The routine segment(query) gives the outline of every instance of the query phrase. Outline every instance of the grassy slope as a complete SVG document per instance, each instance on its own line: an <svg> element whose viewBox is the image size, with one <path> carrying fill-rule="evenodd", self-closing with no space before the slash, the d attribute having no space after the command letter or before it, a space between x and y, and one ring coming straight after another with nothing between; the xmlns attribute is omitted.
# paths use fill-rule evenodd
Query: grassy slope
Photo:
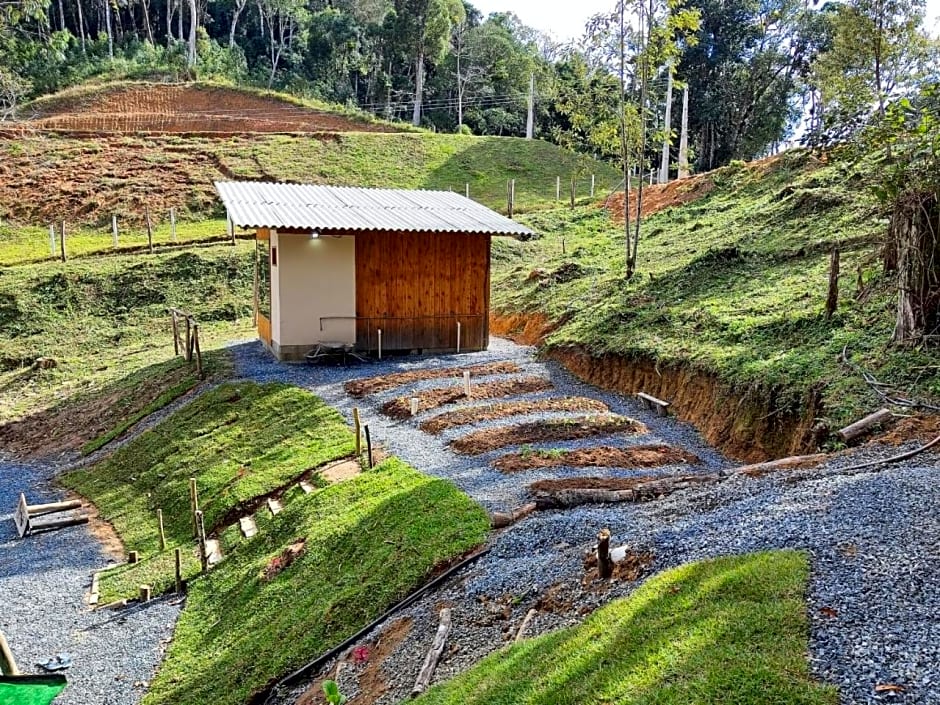
<svg viewBox="0 0 940 705"><path fill-rule="evenodd" d="M422 705L574 705L584 703L667 705L834 705L838 700L834 689L810 682L806 654L807 621L803 597L810 567L805 556L795 552L777 552L725 558L686 565L653 577L628 598L611 603L591 615L583 625L558 631L500 651L451 681L435 687L415 703Z"/></svg>
<svg viewBox="0 0 940 705"><path fill-rule="evenodd" d="M110 215L119 214L122 228L134 230L125 237L126 242L143 243L143 206L148 205L159 228L158 239L167 239L166 212L172 206L182 221L200 221L223 216L212 181L230 178L285 180L373 187L453 189L461 193L469 181L471 197L501 211L506 207L507 180L515 177L517 213L554 202L556 176L562 176L564 199L570 174L580 173L579 194L586 197L591 173L596 173L598 194L618 183L616 170L541 141L453 135L344 133L331 140L273 135L222 139L136 136L87 139L48 136L0 141L0 218L32 229L0 228L0 264L49 258L48 223L66 218L76 252L94 249L88 238L96 237L100 251L111 248ZM180 233L196 239L222 233L219 222L204 226L182 225Z"/></svg>
<svg viewBox="0 0 940 705"><path fill-rule="evenodd" d="M686 364L715 373L736 388L777 388L780 406L797 408L809 390L821 388L830 424L840 424L871 408L877 401L860 379L840 366L836 358L846 344L859 361L916 394L940 395L940 373L928 354L888 346L893 324L894 296L880 266L878 251L886 226L881 210L864 186L862 170L812 163L803 155L787 155L772 168L730 166L715 173L716 189L699 201L660 212L644 222L637 277L625 281L623 228L596 207L529 215L527 222L546 236L530 243L498 242L495 249L494 307L505 312L538 310L566 323L547 340L553 345L580 345L594 352L655 358L662 364ZM837 242L842 248L840 311L830 322L822 316L827 289L829 250ZM571 261L582 267L567 282L546 286L526 278L538 266L552 271ZM856 297L856 279L860 268L865 282L863 295ZM561 255L561 238L565 238L568 255Z"/></svg>
<svg viewBox="0 0 940 705"><path fill-rule="evenodd" d="M0 269L0 422L36 412L51 411L100 395L110 400L96 426L89 423L78 445L96 437L140 411L168 387L191 387L197 380L185 370L181 359L174 359L167 306L177 306L191 311L200 322L202 343L217 369L225 367L223 355L209 351L215 344L248 334L253 269L251 245L243 244L156 255L119 256ZM28 365L41 355L58 360L56 369L31 370Z"/></svg>
<svg viewBox="0 0 940 705"><path fill-rule="evenodd" d="M143 702L147 705L239 705L265 683L327 650L369 622L425 579L435 565L470 549L484 541L488 526L485 513L449 483L423 476L393 457L372 471L306 496L298 496L254 538L238 545L234 553L206 578L194 582L166 659ZM262 573L270 560L300 538L306 539L306 553L272 581L264 580Z"/></svg>

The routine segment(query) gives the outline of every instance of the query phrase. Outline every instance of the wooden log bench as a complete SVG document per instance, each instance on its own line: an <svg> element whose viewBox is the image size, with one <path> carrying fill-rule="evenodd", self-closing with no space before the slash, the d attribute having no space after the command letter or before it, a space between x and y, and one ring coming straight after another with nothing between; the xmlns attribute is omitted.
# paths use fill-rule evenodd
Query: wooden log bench
<svg viewBox="0 0 940 705"><path fill-rule="evenodd" d="M87 514L81 514L63 518L40 522L35 522L35 518L57 513L82 509L82 501L74 500L34 505L29 505L24 494L20 493L18 504L14 512L14 521L19 537L22 538L35 531L42 531L51 530L86 523L90 520Z"/></svg>
<svg viewBox="0 0 940 705"><path fill-rule="evenodd" d="M635 395L645 408L655 411L656 414L660 416L667 416L669 412L670 403L657 398L644 392L640 392Z"/></svg>

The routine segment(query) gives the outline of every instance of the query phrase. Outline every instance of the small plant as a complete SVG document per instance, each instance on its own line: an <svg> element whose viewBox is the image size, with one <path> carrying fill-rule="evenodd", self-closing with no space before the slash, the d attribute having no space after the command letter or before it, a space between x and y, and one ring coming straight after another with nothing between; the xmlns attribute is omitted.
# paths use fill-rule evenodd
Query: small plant
<svg viewBox="0 0 940 705"><path fill-rule="evenodd" d="M332 680L328 680L323 683L323 689L327 702L331 705L343 705L347 699L340 691L336 682Z"/></svg>

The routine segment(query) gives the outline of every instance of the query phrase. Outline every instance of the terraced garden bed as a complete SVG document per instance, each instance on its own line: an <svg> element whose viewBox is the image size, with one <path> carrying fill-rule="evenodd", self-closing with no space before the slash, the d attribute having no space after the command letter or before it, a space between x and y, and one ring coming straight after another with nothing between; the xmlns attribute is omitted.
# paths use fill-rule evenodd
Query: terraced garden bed
<svg viewBox="0 0 940 705"><path fill-rule="evenodd" d="M464 372L468 371L475 376L518 373L520 369L516 363L504 361L463 367L453 367L415 370L348 381L344 387L346 392L351 396L358 398L387 391L407 384L431 379L458 378L462 377Z"/></svg>
<svg viewBox="0 0 940 705"><path fill-rule="evenodd" d="M619 415L605 415L603 416L585 416L579 418L526 423L479 430L456 439L450 443L451 448L460 453L471 455L477 455L504 447L531 443L575 440L618 433L642 434L648 430L641 422Z"/></svg>
<svg viewBox="0 0 940 705"><path fill-rule="evenodd" d="M419 428L427 433L438 434L451 428L480 421L493 420L513 416L539 412L606 412L610 409L603 402L585 397L566 397L528 401L506 401L482 406L465 408L443 413L420 423Z"/></svg>
<svg viewBox="0 0 940 705"><path fill-rule="evenodd" d="M623 468L644 467L652 467L682 463L695 463L700 460L691 453L668 446L661 445L640 445L626 448L607 446L569 450L549 450L523 451L502 456L494 462L494 467L503 472L516 472L540 468L563 467L619 467Z"/></svg>
<svg viewBox="0 0 940 705"><path fill-rule="evenodd" d="M451 404L469 400L462 386L450 387L428 390L411 395L397 398L382 405L381 410L383 414L396 419L405 419L411 417L411 398L418 398L418 413ZM484 399L504 397L553 389L553 384L543 377L527 376L519 378L472 384L470 399Z"/></svg>

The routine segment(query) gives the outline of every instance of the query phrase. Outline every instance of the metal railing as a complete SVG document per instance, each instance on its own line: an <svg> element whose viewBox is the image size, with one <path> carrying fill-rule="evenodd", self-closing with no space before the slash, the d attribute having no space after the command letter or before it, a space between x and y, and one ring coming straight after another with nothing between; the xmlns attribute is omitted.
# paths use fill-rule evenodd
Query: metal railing
<svg viewBox="0 0 940 705"><path fill-rule="evenodd" d="M424 349L429 350L453 349L458 352L462 349L480 349L485 347L484 332L485 317L481 314L445 314L409 317L389 316L377 317L331 316L320 317L319 326L321 333L325 330L324 323L331 321L351 321L355 323L356 349L369 352L376 351L380 359L383 351Z"/></svg>

